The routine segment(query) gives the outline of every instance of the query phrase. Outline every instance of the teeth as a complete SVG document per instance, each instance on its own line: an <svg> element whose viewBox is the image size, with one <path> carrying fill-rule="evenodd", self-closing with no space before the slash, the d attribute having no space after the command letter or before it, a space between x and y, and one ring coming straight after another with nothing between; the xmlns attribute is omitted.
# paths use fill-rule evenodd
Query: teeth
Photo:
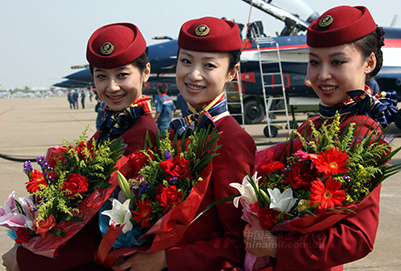
<svg viewBox="0 0 401 271"><path fill-rule="evenodd" d="M195 90L200 90L204 88L201 86L188 85L188 87Z"/></svg>
<svg viewBox="0 0 401 271"><path fill-rule="evenodd" d="M320 88L324 91L328 91L336 89L336 87L334 86L330 86L332 87L322 87Z"/></svg>
<svg viewBox="0 0 401 271"><path fill-rule="evenodd" d="M126 95L122 95L120 96L108 97L112 100L117 100L122 98Z"/></svg>

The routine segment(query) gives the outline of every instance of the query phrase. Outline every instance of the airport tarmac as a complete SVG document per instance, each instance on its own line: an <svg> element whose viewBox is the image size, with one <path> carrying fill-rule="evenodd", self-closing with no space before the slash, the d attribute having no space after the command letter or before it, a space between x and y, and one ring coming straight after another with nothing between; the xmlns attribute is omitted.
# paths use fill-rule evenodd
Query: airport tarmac
<svg viewBox="0 0 401 271"><path fill-rule="evenodd" d="M91 102L86 98L86 109L70 110L66 96L45 98L0 99L0 154L5 155L20 161L11 161L0 157L0 205L3 206L8 196L13 190L17 191L17 198L26 195L25 188L26 177L22 171L23 160L34 158L38 156L45 155L47 147L62 144L62 137L73 142L89 124L88 133L90 137L95 131L95 124L96 112L94 111L95 101ZM381 202L380 221L374 251L362 259L344 266L344 270L401 270L401 256L399 246L401 240L399 226L401 222L401 189L400 184L401 172L384 181L381 192ZM263 131L265 124L246 125L245 129L254 139L259 149L267 147L272 144L285 141L289 131L279 130L277 137L271 139L264 136ZM0 227L0 254L2 255L12 247L13 242L6 234L5 227ZM401 130L391 124L390 133L395 134L394 144L401 147ZM392 163L401 163L401 152L393 158ZM297 114L298 121L304 120L307 115ZM6 270L1 265L0 270Z"/></svg>

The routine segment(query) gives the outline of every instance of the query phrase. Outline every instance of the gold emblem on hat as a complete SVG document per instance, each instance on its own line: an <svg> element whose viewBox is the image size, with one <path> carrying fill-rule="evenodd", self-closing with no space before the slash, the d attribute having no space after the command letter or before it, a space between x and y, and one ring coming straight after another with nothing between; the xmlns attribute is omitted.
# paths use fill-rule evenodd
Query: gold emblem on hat
<svg viewBox="0 0 401 271"><path fill-rule="evenodd" d="M114 45L110 42L106 42L102 44L100 48L100 51L102 55L107 56L113 53L114 49Z"/></svg>
<svg viewBox="0 0 401 271"><path fill-rule="evenodd" d="M331 15L327 15L322 18L321 18L319 22L319 26L322 28L326 28L327 27L333 23L334 19Z"/></svg>
<svg viewBox="0 0 401 271"><path fill-rule="evenodd" d="M210 29L207 25L203 24L196 27L195 32L196 35L200 37L202 37L206 36L210 33Z"/></svg>

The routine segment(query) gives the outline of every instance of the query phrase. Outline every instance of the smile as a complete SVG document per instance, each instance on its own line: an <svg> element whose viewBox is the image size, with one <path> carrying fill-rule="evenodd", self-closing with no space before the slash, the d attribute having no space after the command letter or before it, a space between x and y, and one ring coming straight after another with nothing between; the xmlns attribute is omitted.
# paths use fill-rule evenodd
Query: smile
<svg viewBox="0 0 401 271"><path fill-rule="evenodd" d="M320 89L323 91L330 91L334 90L338 88L337 86L320 86Z"/></svg>
<svg viewBox="0 0 401 271"><path fill-rule="evenodd" d="M185 84L187 88L188 92L194 93L198 93L205 89L207 87L196 85L194 85L186 83Z"/></svg>
<svg viewBox="0 0 401 271"><path fill-rule="evenodd" d="M109 96L109 99L112 100L117 100L121 99L127 95L125 94L121 94L123 95L115 96Z"/></svg>

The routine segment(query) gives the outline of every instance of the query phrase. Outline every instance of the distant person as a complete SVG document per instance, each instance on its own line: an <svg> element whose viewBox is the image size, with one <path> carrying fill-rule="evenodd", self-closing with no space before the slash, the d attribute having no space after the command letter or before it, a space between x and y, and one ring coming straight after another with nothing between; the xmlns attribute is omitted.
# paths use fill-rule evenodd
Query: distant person
<svg viewBox="0 0 401 271"><path fill-rule="evenodd" d="M92 101L93 91L91 90L89 90L89 99L92 104Z"/></svg>
<svg viewBox="0 0 401 271"><path fill-rule="evenodd" d="M75 105L74 101L73 94L72 90L70 90L67 95L67 97L70 107L70 109L75 109Z"/></svg>
<svg viewBox="0 0 401 271"><path fill-rule="evenodd" d="M79 109L78 102L78 98L79 96L78 91L72 90L73 92L73 100L75 107L74 105L74 109Z"/></svg>
<svg viewBox="0 0 401 271"><path fill-rule="evenodd" d="M105 114L104 110L106 105L107 104L103 102L100 97L97 97L98 102L95 107L95 112L97 112L96 125L96 129L97 131L105 119Z"/></svg>
<svg viewBox="0 0 401 271"><path fill-rule="evenodd" d="M169 127L170 123L172 120L173 115L176 108L173 101L170 96L167 95L167 89L165 85L159 85L158 88L158 93L160 96L158 100L157 99L156 109L155 120L159 130L162 130L164 135Z"/></svg>
<svg viewBox="0 0 401 271"><path fill-rule="evenodd" d="M182 93L178 93L177 98L177 107L180 109L182 117L184 118L185 117L188 115L188 107L187 103L181 94Z"/></svg>
<svg viewBox="0 0 401 271"><path fill-rule="evenodd" d="M85 98L86 96L84 91L82 89L81 94L81 101L82 109L86 108L85 107Z"/></svg>

